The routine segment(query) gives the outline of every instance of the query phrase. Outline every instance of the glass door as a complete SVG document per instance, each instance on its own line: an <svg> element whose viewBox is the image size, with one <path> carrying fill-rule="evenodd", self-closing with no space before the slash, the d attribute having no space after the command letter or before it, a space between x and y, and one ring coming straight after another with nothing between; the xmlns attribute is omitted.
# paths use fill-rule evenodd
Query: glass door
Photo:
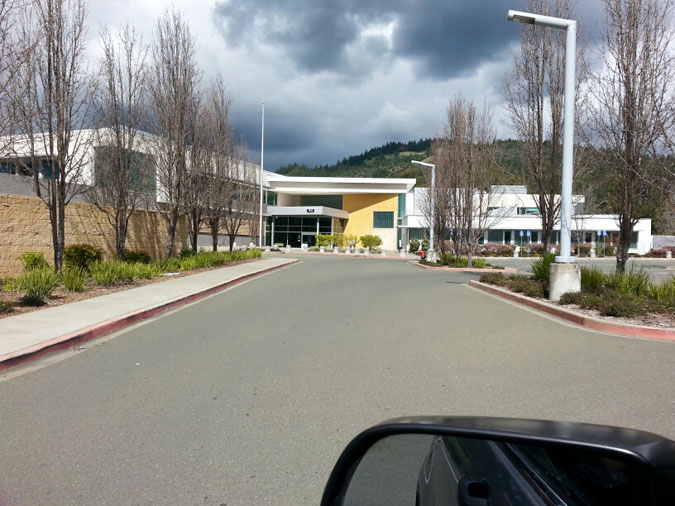
<svg viewBox="0 0 675 506"><path fill-rule="evenodd" d="M302 234L302 244L307 244L309 248L310 247L316 246L316 233L314 232L310 233L304 232Z"/></svg>

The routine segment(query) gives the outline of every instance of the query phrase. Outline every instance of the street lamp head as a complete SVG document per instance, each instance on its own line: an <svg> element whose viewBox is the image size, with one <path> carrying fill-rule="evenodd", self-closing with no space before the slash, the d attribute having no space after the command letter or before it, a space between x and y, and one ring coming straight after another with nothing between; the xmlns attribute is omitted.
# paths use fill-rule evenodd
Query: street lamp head
<svg viewBox="0 0 675 506"><path fill-rule="evenodd" d="M523 13L517 11L509 10L507 16L507 21L515 21L526 24L535 24L535 20L534 16L527 15Z"/></svg>
<svg viewBox="0 0 675 506"><path fill-rule="evenodd" d="M423 162L422 161L412 160L411 163L420 165L428 167L435 168L435 164Z"/></svg>
<svg viewBox="0 0 675 506"><path fill-rule="evenodd" d="M576 21L560 18L524 12L519 11L509 10L507 16L507 21L515 21L526 24L546 26L548 27L566 30L569 28L576 28Z"/></svg>

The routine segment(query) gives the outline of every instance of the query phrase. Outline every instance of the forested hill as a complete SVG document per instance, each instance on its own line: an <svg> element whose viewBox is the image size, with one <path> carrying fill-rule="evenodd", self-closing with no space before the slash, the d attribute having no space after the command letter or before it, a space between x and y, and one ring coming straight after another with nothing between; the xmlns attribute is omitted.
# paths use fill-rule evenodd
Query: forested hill
<svg viewBox="0 0 675 506"><path fill-rule="evenodd" d="M361 154L348 157L333 165L318 166L313 168L303 164L294 164L282 167L278 170L279 174L291 176L326 177L373 177L396 178L417 178L417 186L426 186L425 170L421 166L411 164L412 160L424 160L430 156L430 150L432 139L422 139L418 141L400 142L390 142L384 145L370 149ZM512 140L499 140L498 143L500 148L498 157L504 169L502 176L495 184L523 184L527 179L527 172L522 162L522 154L520 142Z"/></svg>
<svg viewBox="0 0 675 506"><path fill-rule="evenodd" d="M294 164L282 167L278 170L279 174L291 176L334 177L373 177L396 178L417 178L419 184L424 184L425 180L421 167L410 163L413 159L422 160L429 156L432 139L421 139L417 141L410 141L406 143L396 142L390 142L384 145L370 149L359 155L354 155L344 159L333 165L319 166L312 168L303 164Z"/></svg>

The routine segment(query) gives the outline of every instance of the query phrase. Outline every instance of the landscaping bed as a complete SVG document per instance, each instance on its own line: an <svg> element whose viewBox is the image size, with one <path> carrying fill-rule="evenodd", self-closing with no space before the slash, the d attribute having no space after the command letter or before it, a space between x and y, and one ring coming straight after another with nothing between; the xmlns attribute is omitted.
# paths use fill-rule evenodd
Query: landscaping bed
<svg viewBox="0 0 675 506"><path fill-rule="evenodd" d="M28 265L22 276L3 280L0 296L0 318L7 317L78 301L163 281L221 267L254 261L262 256L259 250L228 252L201 252L193 255L184 253L182 258L174 258L150 263L136 262L127 263L117 261L95 262L87 268L67 266L59 276L47 265L41 262L37 265Z"/></svg>
<svg viewBox="0 0 675 506"><path fill-rule="evenodd" d="M419 262L419 264L427 267L444 268L468 268L468 258L463 256L457 256L447 253L441 253L437 262L429 262L423 258ZM471 268L476 269L494 269L503 270L504 266L495 266L490 264L485 258L477 257L472 259L472 264Z"/></svg>
<svg viewBox="0 0 675 506"><path fill-rule="evenodd" d="M608 274L594 268L581 267L581 291L577 293L565 293L557 304L562 307L566 307L594 317L599 317L630 324L671 328L675 328L675 276L662 283L652 283L645 271L633 271L621 274ZM548 268L553 259L552 255L543 258L533 264L531 276L505 276L500 273L486 273L480 278L481 282L501 287L528 297L546 299L548 295Z"/></svg>

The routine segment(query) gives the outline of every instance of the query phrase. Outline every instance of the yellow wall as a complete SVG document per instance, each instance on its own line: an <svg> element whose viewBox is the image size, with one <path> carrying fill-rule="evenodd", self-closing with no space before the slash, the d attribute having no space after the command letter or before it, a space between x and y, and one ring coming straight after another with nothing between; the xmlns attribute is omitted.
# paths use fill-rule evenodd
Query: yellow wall
<svg viewBox="0 0 675 506"><path fill-rule="evenodd" d="M383 240L383 246L385 249L392 250L396 249L396 230L398 202L398 198L397 194L346 194L343 198L343 209L350 213L344 232L346 234L351 234L359 236L366 235L379 235ZM394 228L390 229L373 229L373 211L394 211Z"/></svg>
<svg viewBox="0 0 675 506"><path fill-rule="evenodd" d="M0 276L14 276L20 274L22 265L18 257L22 253L28 251L42 252L51 264L53 260L52 241L48 210L39 198L1 194L0 199ZM66 209L66 244L86 243L103 250L106 259L113 258L115 253L114 234L105 214L92 205L84 203L70 203ZM146 251L155 259L163 257L166 238L167 220L158 212L136 211L130 220L126 245L129 249ZM188 245L187 222L182 218L177 231L175 248L177 252Z"/></svg>

